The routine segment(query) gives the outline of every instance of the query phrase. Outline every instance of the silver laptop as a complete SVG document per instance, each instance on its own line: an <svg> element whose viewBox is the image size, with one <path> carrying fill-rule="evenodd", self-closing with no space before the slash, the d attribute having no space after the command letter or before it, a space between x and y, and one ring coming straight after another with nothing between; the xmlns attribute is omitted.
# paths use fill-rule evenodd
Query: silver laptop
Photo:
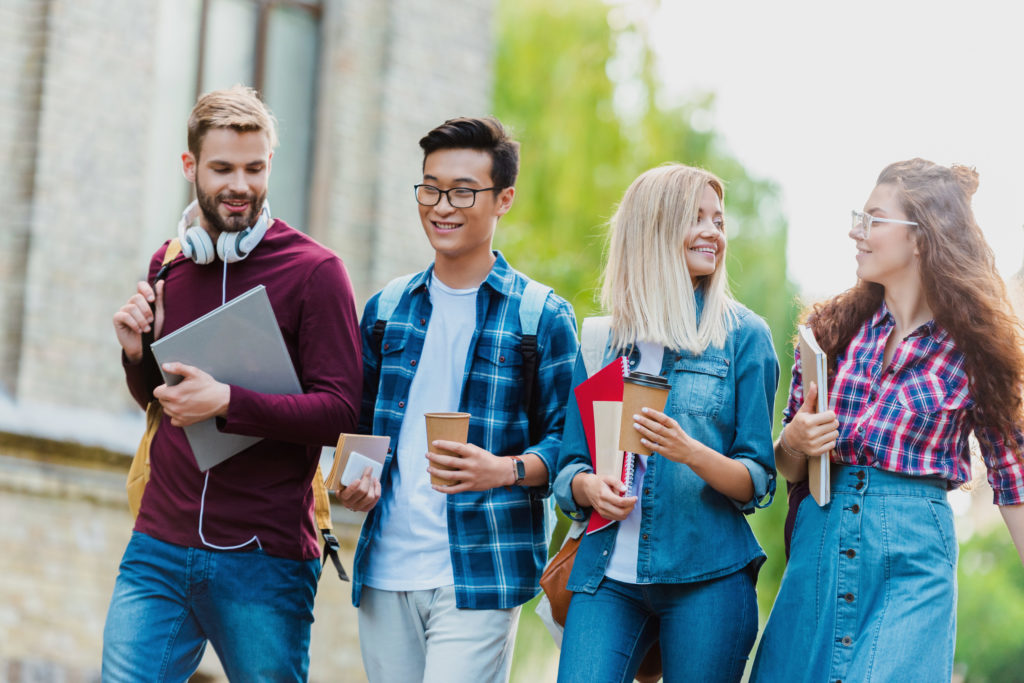
<svg viewBox="0 0 1024 683"><path fill-rule="evenodd" d="M208 373L218 381L269 394L301 394L302 390L264 286L259 285L153 343L152 350L158 363L179 362L194 366ZM261 440L257 437L221 433L216 426L216 417L211 419L183 428L200 470L205 471ZM161 372L167 385L177 384L183 377L164 372L161 366Z"/></svg>

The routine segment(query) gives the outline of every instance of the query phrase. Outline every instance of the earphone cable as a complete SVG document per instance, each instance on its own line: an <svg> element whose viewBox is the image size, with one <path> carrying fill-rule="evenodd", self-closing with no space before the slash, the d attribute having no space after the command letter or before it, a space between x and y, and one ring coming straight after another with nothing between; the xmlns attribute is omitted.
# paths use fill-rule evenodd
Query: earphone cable
<svg viewBox="0 0 1024 683"><path fill-rule="evenodd" d="M219 550L236 550L247 546L254 542L261 551L262 545L257 535L245 542L237 545L229 546L221 546L210 543L206 540L203 531L203 521L205 506L205 497L211 471L207 470L205 474L203 490L201 495L198 532L201 542L208 547ZM224 260L222 283L222 306L226 301L226 282L228 261Z"/></svg>

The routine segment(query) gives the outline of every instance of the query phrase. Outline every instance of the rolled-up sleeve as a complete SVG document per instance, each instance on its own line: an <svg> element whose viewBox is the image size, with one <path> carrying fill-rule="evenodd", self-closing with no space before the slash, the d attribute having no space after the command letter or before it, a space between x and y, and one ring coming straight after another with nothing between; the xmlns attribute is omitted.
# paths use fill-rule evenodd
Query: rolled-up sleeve
<svg viewBox="0 0 1024 683"><path fill-rule="evenodd" d="M736 365L736 416L735 437L727 455L743 464L749 471L754 491L752 499L745 501L733 501L737 508L747 514L771 504L776 490L776 472L772 434L775 397L780 373L778 360L774 350L770 331L764 321L751 313L743 319L737 331Z"/></svg>
<svg viewBox="0 0 1024 683"><path fill-rule="evenodd" d="M569 391L561 443L554 472L553 487L556 502L566 515L574 520L581 521L587 518L589 508L581 508L573 497L571 484L574 477L581 472L592 472L593 468L577 402L574 391ZM581 357L578 353L572 375L571 385L574 389L588 377Z"/></svg>
<svg viewBox="0 0 1024 683"><path fill-rule="evenodd" d="M975 426L974 433L978 441L984 462L987 468L987 479L993 490L993 502L998 505L1015 505L1024 503L1024 464L1006 444L1002 436L995 430L983 427ZM1017 438L1021 440L1022 436L1018 431ZM964 457L970 458L969 453Z"/></svg>

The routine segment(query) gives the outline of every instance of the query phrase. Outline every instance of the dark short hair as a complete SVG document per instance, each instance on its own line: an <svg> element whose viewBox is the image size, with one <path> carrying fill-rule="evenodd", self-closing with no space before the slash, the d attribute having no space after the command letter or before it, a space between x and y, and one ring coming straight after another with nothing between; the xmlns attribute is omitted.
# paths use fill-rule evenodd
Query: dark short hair
<svg viewBox="0 0 1024 683"><path fill-rule="evenodd" d="M488 116L481 118L460 117L448 120L432 130L419 141L419 145L424 151L424 165L427 156L436 151L447 149L472 149L486 152L492 157L491 180L497 191L514 186L518 174L519 164L519 143L509 137L501 123L496 118Z"/></svg>

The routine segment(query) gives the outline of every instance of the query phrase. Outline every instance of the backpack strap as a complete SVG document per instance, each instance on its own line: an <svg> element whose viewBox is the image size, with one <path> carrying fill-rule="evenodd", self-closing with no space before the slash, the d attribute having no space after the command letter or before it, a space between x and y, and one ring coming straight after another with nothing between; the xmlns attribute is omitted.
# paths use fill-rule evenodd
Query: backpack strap
<svg viewBox="0 0 1024 683"><path fill-rule="evenodd" d="M588 317L583 320L581 334L581 352L588 377L592 375L601 368L608 342L608 338L611 330L611 316L600 316L598 317Z"/></svg>
<svg viewBox="0 0 1024 683"><path fill-rule="evenodd" d="M374 350L379 357L381 350L381 346L387 323L400 302L406 288L416 273L410 273L395 278L386 284L378 298L377 311L377 317L372 332L372 339Z"/></svg>
<svg viewBox="0 0 1024 683"><path fill-rule="evenodd" d="M522 333L520 347L523 362L522 367L522 382L524 403L531 418L535 414L536 400L535 390L538 355L537 333L540 320L548 295L552 292L552 288L527 278L527 283L520 300L519 315ZM531 443L537 442L541 437L539 425L535 426L535 422L531 420L530 435Z"/></svg>
<svg viewBox="0 0 1024 683"><path fill-rule="evenodd" d="M320 465L318 464L312 483L315 504L314 508L316 524L323 538L323 553L322 564L326 565L327 559L330 558L338 574L340 581L350 581L339 556L340 543L333 533L333 529L330 500Z"/></svg>
<svg viewBox="0 0 1024 683"><path fill-rule="evenodd" d="M150 449L163 416L161 404L155 400L151 400L146 407L146 427L130 466L126 487L128 493L129 505L133 518L137 518L146 486L150 478ZM181 253L180 240L174 237L168 244L161 262L161 267L153 281L154 286L157 281L165 278L171 263ZM143 362L151 375L154 371L159 376L150 348L154 333L151 326L150 332L143 333ZM155 301L150 308L155 312Z"/></svg>

